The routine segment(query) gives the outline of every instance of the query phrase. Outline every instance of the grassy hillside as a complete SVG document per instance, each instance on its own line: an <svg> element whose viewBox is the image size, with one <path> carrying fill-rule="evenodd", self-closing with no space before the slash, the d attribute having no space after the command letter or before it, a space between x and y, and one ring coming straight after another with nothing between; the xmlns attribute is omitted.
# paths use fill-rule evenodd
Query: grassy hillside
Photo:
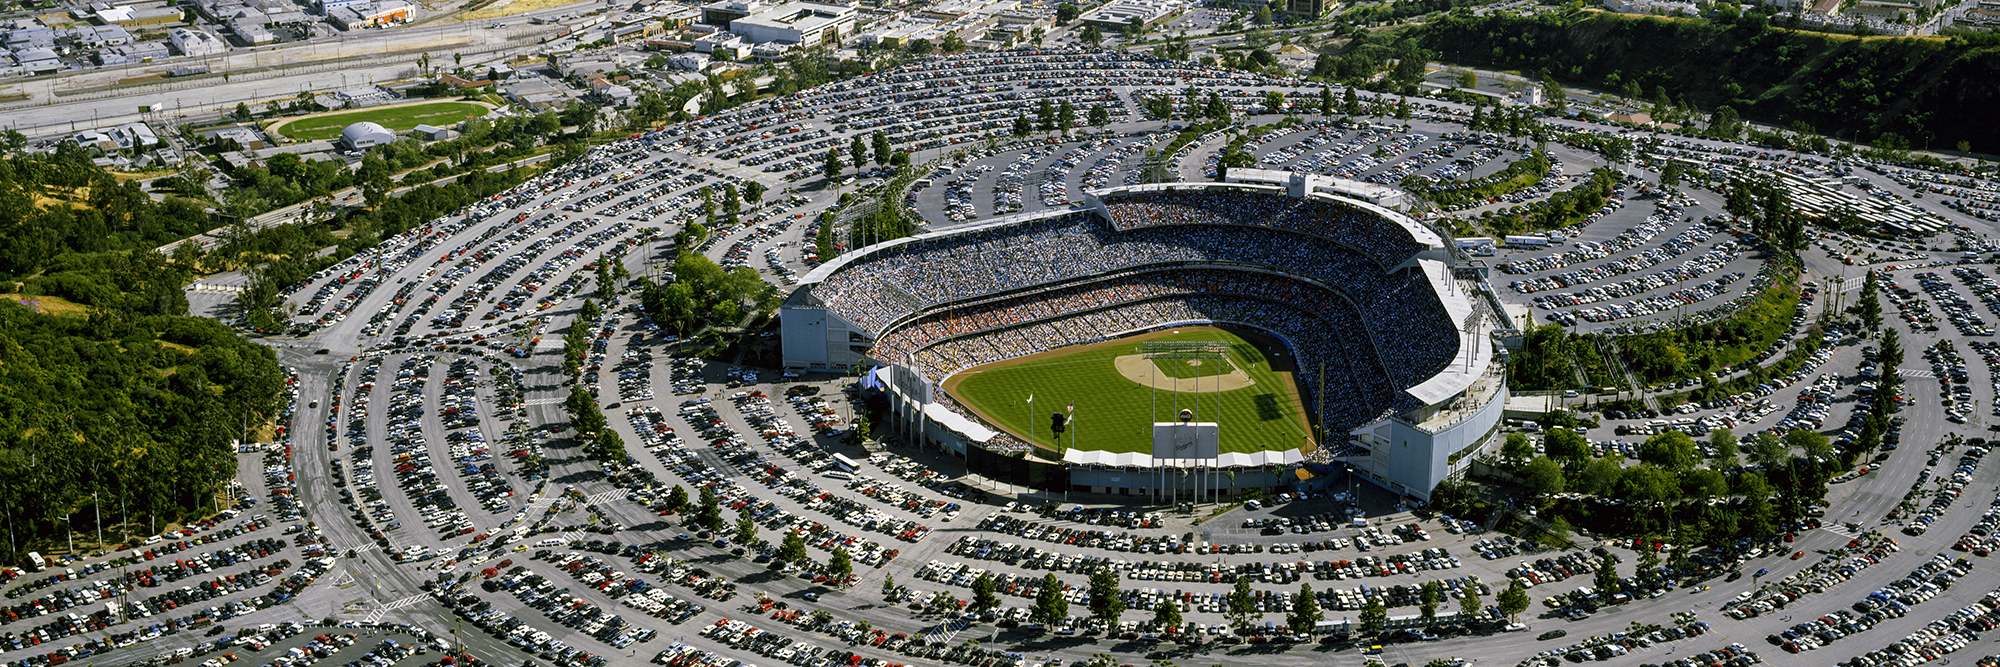
<svg viewBox="0 0 2000 667"><path fill-rule="evenodd" d="M1414 29L1410 34L1446 62L1551 74L1564 83L1617 91L1636 81L1649 99L1657 88L1708 110L1726 104L1751 119L1784 125L1801 120L1830 138L1871 143L1891 132L1913 148L1950 148L1963 139L1980 151L2000 151L2000 127L1987 121L2000 98L2000 48L1944 38L1869 38L1794 31L1768 25L1760 16L1745 16L1730 23L1588 12L1564 16L1450 15Z"/></svg>

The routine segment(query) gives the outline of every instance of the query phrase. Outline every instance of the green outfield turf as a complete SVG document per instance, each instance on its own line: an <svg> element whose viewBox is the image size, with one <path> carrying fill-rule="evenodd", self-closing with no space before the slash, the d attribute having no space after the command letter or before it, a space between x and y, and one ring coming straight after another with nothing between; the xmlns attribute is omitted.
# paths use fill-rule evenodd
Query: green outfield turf
<svg viewBox="0 0 2000 667"><path fill-rule="evenodd" d="M486 115L487 109L481 105L464 102L437 102L433 103L390 108L368 109L297 120L286 124L279 130L281 134L291 138L308 141L336 138L344 128L356 122L371 121L397 132L407 131L421 124L450 128L463 120Z"/></svg>
<svg viewBox="0 0 2000 667"><path fill-rule="evenodd" d="M1211 384L1203 384L1199 393L1198 420L1220 422L1222 452L1256 452L1301 447L1308 429L1290 371L1294 370L1281 345L1254 335L1237 333L1211 327L1190 327L1077 347L981 366L953 376L944 388L988 421L1028 440L1029 427L1033 429L1033 442L1051 449L1050 414L1076 405L1073 429L1076 449L1150 453L1153 421L1173 421L1178 408L1197 408L1195 392L1176 392L1163 387L1179 374L1186 384L1225 381L1233 375L1238 383L1244 375L1253 383L1250 386L1220 392ZM1160 367L1160 388L1156 393L1148 384L1133 380L1116 366L1119 357L1137 354L1140 341L1221 341L1230 344L1227 355L1233 368L1211 361L1191 368L1185 362L1138 359L1137 368ZM1071 446L1067 433L1061 445Z"/></svg>

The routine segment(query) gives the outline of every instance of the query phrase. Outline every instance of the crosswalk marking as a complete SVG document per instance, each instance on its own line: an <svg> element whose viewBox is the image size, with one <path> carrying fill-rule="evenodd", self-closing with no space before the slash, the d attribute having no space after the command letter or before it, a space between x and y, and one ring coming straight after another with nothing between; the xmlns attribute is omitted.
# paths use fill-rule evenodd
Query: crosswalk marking
<svg viewBox="0 0 2000 667"><path fill-rule="evenodd" d="M1929 369L1909 369L1898 369L1898 371L1903 377L1918 378L1935 378L1934 372Z"/></svg>
<svg viewBox="0 0 2000 667"><path fill-rule="evenodd" d="M419 594L390 602L372 612L366 620L370 624L378 623L389 611L400 609L411 606L428 597L427 595Z"/></svg>

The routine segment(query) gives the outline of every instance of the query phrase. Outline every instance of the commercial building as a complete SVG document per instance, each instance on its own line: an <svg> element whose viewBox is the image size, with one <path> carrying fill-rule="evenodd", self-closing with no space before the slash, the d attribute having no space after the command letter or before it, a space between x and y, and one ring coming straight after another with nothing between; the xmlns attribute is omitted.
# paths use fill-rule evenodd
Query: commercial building
<svg viewBox="0 0 2000 667"><path fill-rule="evenodd" d="M343 30L355 30L414 20L414 6L403 0L378 0L374 2L362 3L350 3L327 10L326 17L327 22Z"/></svg>
<svg viewBox="0 0 2000 667"><path fill-rule="evenodd" d="M227 51L227 45L219 38L207 32L189 28L176 28L169 33L169 39L176 50L187 56L202 57L221 55Z"/></svg>
<svg viewBox="0 0 2000 667"><path fill-rule="evenodd" d="M344 148L350 150L361 150L395 141L397 134L380 125L372 122L365 121L352 124L343 129L337 143Z"/></svg>
<svg viewBox="0 0 2000 667"><path fill-rule="evenodd" d="M774 42L807 46L838 45L846 34L855 30L856 10L848 5L801 1L783 4L730 22L730 31L753 43Z"/></svg>
<svg viewBox="0 0 2000 667"><path fill-rule="evenodd" d="M1181 0L1115 0L1080 16L1080 22L1097 26L1101 29L1121 30L1129 26L1137 25L1143 28L1167 21L1185 11L1189 6Z"/></svg>
<svg viewBox="0 0 2000 667"><path fill-rule="evenodd" d="M1341 7L1342 3L1337 0L1286 0L1284 13L1296 17L1311 19L1323 18Z"/></svg>
<svg viewBox="0 0 2000 667"><path fill-rule="evenodd" d="M726 29L736 20L747 17L772 7L773 3L762 0L721 0L702 6L700 12L700 22Z"/></svg>

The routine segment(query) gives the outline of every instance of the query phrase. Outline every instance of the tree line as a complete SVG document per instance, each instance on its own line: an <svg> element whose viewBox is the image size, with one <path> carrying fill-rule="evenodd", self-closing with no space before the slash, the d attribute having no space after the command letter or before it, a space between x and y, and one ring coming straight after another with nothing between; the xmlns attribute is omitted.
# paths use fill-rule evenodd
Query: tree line
<svg viewBox="0 0 2000 667"><path fill-rule="evenodd" d="M1679 91L1688 106L1730 111L1722 124L1728 130L1737 112L1775 124L1802 122L1832 137L1904 147L1947 147L1961 140L1982 151L2000 146L2000 129L1984 120L2000 101L2000 89L1984 84L2000 66L2000 49L1991 40L1915 38L1857 38L1778 27L1762 12L1726 13L1716 21L1690 21L1600 12L1547 12L1527 16L1498 12L1479 15L1456 10L1408 31L1411 40L1449 62L1499 69L1546 73L1566 83L1609 90L1661 88Z"/></svg>

